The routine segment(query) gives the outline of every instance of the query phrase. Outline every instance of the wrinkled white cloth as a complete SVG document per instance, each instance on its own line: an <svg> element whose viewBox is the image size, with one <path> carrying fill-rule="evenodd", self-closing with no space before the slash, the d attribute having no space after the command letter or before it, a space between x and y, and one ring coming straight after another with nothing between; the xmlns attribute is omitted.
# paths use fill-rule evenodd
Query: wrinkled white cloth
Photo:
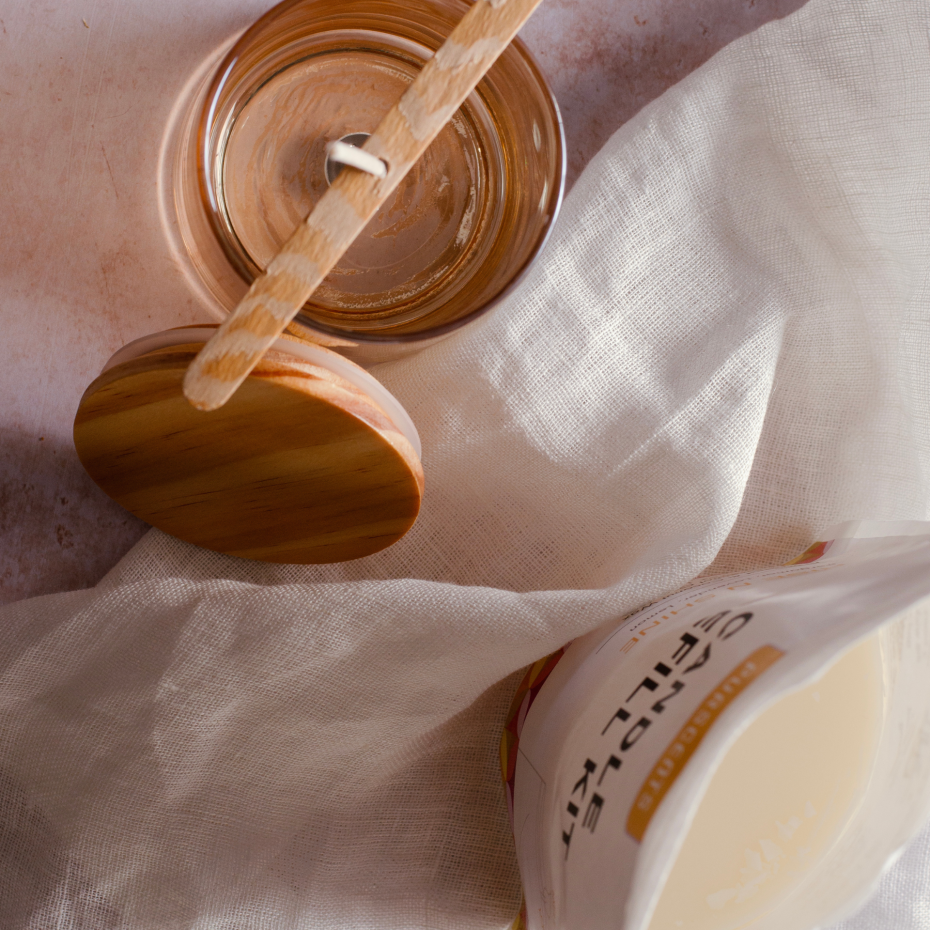
<svg viewBox="0 0 930 930"><path fill-rule="evenodd" d="M0 925L7 930L375 928L503 928L517 912L520 888L499 773L497 746L502 719L522 667L566 641L674 589L700 573L775 565L800 552L826 525L849 519L928 519L930 513L930 5L922 0L812 0L805 9L734 43L623 127L587 169L568 199L550 247L522 287L495 313L427 351L375 371L413 415L423 438L427 488L421 518L409 536L389 551L353 564L315 568L271 566L216 556L152 531L97 588L11 604L0 615ZM930 838L923 836L885 881L878 898L844 928L930 928Z"/></svg>

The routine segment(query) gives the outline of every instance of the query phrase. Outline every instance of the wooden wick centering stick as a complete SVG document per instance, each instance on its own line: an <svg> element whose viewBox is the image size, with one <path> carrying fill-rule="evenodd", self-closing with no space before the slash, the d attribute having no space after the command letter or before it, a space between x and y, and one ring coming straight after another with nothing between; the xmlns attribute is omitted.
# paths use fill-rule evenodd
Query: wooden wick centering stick
<svg viewBox="0 0 930 930"><path fill-rule="evenodd" d="M234 310L191 363L184 378L184 394L193 406L202 410L216 410L228 400L305 303L525 23L542 0L477 0L363 146L363 150L381 160L386 168L384 178L350 168L343 170Z"/></svg>

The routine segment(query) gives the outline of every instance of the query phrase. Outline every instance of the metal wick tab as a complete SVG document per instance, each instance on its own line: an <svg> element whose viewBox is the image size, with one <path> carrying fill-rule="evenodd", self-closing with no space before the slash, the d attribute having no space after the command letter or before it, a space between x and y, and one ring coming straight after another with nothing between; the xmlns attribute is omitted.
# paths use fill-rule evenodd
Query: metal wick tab
<svg viewBox="0 0 930 930"><path fill-rule="evenodd" d="M332 184L345 164L379 178L385 178L388 170L385 162L360 147L371 135L367 133L351 133L336 141L330 142L326 144L325 176L328 184Z"/></svg>

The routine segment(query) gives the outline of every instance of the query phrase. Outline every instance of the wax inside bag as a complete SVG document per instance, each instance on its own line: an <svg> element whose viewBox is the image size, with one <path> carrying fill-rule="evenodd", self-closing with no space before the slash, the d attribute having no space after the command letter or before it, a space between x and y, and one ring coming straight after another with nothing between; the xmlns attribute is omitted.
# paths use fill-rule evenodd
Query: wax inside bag
<svg viewBox="0 0 930 930"><path fill-rule="evenodd" d="M758 717L736 741L718 768L698 809L651 920L650 930L733 930L750 927L785 900L838 839L860 801L871 772L882 721L882 665L878 634L872 636L842 656L818 681L778 702Z"/></svg>

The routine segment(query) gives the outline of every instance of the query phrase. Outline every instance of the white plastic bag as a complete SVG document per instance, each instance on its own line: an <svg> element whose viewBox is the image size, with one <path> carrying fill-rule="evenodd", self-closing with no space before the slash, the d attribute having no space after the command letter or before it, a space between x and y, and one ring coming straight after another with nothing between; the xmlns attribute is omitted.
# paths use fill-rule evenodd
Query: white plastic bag
<svg viewBox="0 0 930 930"><path fill-rule="evenodd" d="M656 603L608 628L595 631L532 667L515 700L502 746L529 930L664 930L669 926L806 930L844 917L859 906L906 841L917 832L930 809L930 613L921 603L930 593L930 523L845 524L786 567L708 580ZM718 854L713 813L699 806L726 757L731 788L740 781L728 754L742 735L770 741L767 777L759 779L760 752L747 756L747 773L756 765L756 780L733 794L733 818L758 810L771 813L772 836L758 836L739 853L746 860L729 886L704 888L696 905L678 915L669 902L682 888L669 878L699 808L702 832L689 849L693 871L706 841L708 863ZM783 699L826 674L832 677L832 709L819 738L802 703L789 713ZM798 772L821 792L817 804L797 793ZM796 700L820 701L827 677ZM719 823L734 827L717 790Z"/></svg>

